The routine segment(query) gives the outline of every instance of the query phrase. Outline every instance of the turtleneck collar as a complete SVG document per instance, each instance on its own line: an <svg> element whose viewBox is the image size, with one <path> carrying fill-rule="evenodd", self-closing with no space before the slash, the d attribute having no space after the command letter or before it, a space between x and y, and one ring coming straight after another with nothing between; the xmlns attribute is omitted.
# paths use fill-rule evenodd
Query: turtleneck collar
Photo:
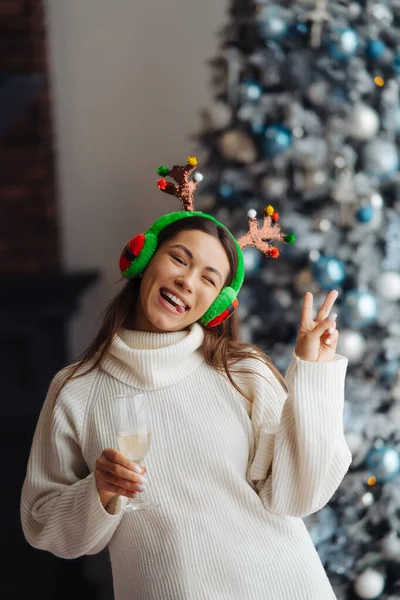
<svg viewBox="0 0 400 600"><path fill-rule="evenodd" d="M152 333L132 330L122 329L114 336L108 355L104 358L101 367L107 372L120 381L132 387L143 390L154 390L163 388L173 384L186 377L204 361L204 356L201 348L204 337L204 330L198 323L194 323L188 330L164 333Z"/></svg>

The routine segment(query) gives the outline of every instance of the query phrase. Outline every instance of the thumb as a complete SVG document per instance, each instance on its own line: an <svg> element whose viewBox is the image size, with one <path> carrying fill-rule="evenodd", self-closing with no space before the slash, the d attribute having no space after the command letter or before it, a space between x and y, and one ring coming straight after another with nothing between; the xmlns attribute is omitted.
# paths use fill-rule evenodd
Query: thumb
<svg viewBox="0 0 400 600"><path fill-rule="evenodd" d="M328 319L329 318L325 318L322 322L318 323L312 331L313 338L314 337L320 337L331 327L335 329L336 329L336 322Z"/></svg>

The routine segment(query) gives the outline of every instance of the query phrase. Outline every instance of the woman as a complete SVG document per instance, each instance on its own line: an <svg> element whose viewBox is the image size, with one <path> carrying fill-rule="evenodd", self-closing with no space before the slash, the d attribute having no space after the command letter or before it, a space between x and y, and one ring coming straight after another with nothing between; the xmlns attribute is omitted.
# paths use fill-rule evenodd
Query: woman
<svg viewBox="0 0 400 600"><path fill-rule="evenodd" d="M312 295L305 296L298 338L286 379L287 391L277 370L260 350L238 341L235 313L212 329L201 325L202 317L234 277L238 263L238 251L229 231L208 218L194 216L168 224L159 234L157 248L145 269L126 284L107 310L101 330L81 361L54 377L36 429L23 490L21 512L24 534L31 545L67 559L98 552L109 545L116 600L333 600L335 596L301 517L320 509L329 501L348 469L352 457L344 439L342 420L344 379L348 360L334 353L338 337L334 315L329 315L338 292L329 293L314 321L312 317ZM159 509L123 513L123 504L146 487L142 471L116 450L111 408L116 393L145 390L151 415L153 441L145 463L151 479L147 494L161 504Z"/></svg>

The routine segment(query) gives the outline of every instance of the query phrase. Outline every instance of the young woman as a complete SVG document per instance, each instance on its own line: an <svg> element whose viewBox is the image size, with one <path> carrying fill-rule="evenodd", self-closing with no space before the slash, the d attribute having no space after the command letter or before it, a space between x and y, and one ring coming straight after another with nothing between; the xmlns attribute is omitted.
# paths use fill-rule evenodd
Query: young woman
<svg viewBox="0 0 400 600"><path fill-rule="evenodd" d="M55 375L39 418L22 493L21 515L24 533L30 545L68 559L98 552L109 545L116 600L333 600L335 596L302 518L322 508L329 501L348 469L352 457L344 439L342 419L346 359L335 354L338 335L331 310L338 292L330 292L313 321L311 294L305 296L297 342L285 382L261 350L238 341L236 313L211 329L201 324L203 316L234 277L238 266L238 252L230 232L210 219L194 216L177 220L161 230L153 257L140 275L132 278L109 306L99 333L80 362ZM145 460L150 482L147 489L141 469L117 451L112 413L116 394L141 390L146 394L152 422L152 445ZM161 505L159 509L123 512L124 503L144 489Z"/></svg>

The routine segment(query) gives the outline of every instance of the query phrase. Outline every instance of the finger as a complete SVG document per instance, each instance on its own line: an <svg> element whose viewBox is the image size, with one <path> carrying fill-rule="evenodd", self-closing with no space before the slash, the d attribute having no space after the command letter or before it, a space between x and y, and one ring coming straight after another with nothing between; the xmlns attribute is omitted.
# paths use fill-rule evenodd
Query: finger
<svg viewBox="0 0 400 600"><path fill-rule="evenodd" d="M137 492L132 492L125 489L117 487L104 481L96 481L97 485L98 492L108 492L120 496L125 496L129 498L135 498Z"/></svg>
<svg viewBox="0 0 400 600"><path fill-rule="evenodd" d="M313 295L309 292L307 292L304 297L302 308L301 321L301 327L309 330L312 326L313 321L312 317L313 303Z"/></svg>
<svg viewBox="0 0 400 600"><path fill-rule="evenodd" d="M119 477L107 471L103 471L95 470L95 476L97 481L103 481L119 489L131 492L144 491L144 482L140 480L136 482Z"/></svg>
<svg viewBox="0 0 400 600"><path fill-rule="evenodd" d="M337 330L335 330L334 333L326 335L321 338L323 343L332 348L335 349L338 341L339 334Z"/></svg>
<svg viewBox="0 0 400 600"><path fill-rule="evenodd" d="M112 476L121 480L125 480L138 483L147 483L146 478L141 474L137 474L126 468L120 465L113 463L109 461L107 462L96 464L96 467L99 472L104 472L108 473Z"/></svg>
<svg viewBox="0 0 400 600"><path fill-rule="evenodd" d="M331 312L334 304L338 296L337 290L332 290L326 297L315 319L316 322L320 322L327 317Z"/></svg>
<svg viewBox="0 0 400 600"><path fill-rule="evenodd" d="M121 465L126 468L138 473L142 473L142 468L138 465L129 459L117 450L113 448L108 448L102 451L102 455L108 460L113 463Z"/></svg>
<svg viewBox="0 0 400 600"><path fill-rule="evenodd" d="M334 320L330 320L326 318L315 326L310 333L314 339L315 338L320 337L325 334L327 334L328 335L328 330L332 329L332 332L329 331L329 333L333 334L336 329L336 323Z"/></svg>

